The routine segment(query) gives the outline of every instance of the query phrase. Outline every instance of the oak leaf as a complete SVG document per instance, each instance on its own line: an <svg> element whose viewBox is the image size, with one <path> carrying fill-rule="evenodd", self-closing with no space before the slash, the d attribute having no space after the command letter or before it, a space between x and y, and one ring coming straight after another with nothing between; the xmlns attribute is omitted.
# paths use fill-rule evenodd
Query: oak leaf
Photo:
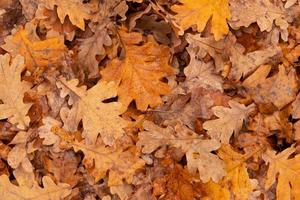
<svg viewBox="0 0 300 200"><path fill-rule="evenodd" d="M273 21L276 26L280 27L282 34L281 36L286 42L288 34L287 27L288 29L288 23L285 14L284 10L270 1L268 0L255 0L251 1L243 0L230 0L230 9L232 17L229 23L232 28L237 29L243 26L248 27L251 23L257 22L258 26L259 26L261 31L266 31L270 32L273 27Z"/></svg>
<svg viewBox="0 0 300 200"><path fill-rule="evenodd" d="M117 102L104 103L101 101L115 97L117 93L117 85L113 82L108 83L103 81L99 82L93 87L86 91L86 87L77 87L79 81L75 79L68 81L65 78L61 77L57 83L57 87L62 88L63 93L61 93L63 97L67 95L72 95L74 98L74 103L78 103L78 114L82 120L84 129L83 133L83 137L86 138L89 143L95 143L97 139L98 134L100 133L101 137L105 144L110 145L114 144L114 140L120 137L124 134L123 128L125 128L129 123L125 120L119 116L124 112L124 110L121 103Z"/></svg>
<svg viewBox="0 0 300 200"><path fill-rule="evenodd" d="M241 154L233 150L233 148L229 145L223 145L218 151L218 155L226 164L226 170L227 174L222 181L229 182L231 183L231 190L237 199L244 200L248 200L251 193L254 188L253 187L250 180L245 161L251 157L255 153L253 152L246 154Z"/></svg>
<svg viewBox="0 0 300 200"><path fill-rule="evenodd" d="M192 92L193 88L197 88L202 87L207 89L212 88L216 90L217 90L223 91L222 82L222 78L214 73L214 66L212 62L204 63L204 62L197 59L197 51L195 48L187 47L187 51L189 52L191 59L189 64L184 70L184 72L186 76L186 80L185 82Z"/></svg>
<svg viewBox="0 0 300 200"><path fill-rule="evenodd" d="M55 6L57 6L57 14L62 24L64 23L66 16L68 16L73 25L78 26L81 30L85 30L85 24L84 20L86 19L87 20L91 18L91 12L89 7L80 0L42 0L42 3L48 8L52 10L54 10Z"/></svg>
<svg viewBox="0 0 300 200"><path fill-rule="evenodd" d="M48 30L47 33L46 37L49 38L57 37L61 35L64 35L66 40L71 41L74 39L75 35L76 26L75 26L70 22L69 18L66 19L63 24L62 24L57 15L56 11L50 10L46 8L43 6L39 6L35 14L35 19L39 19L39 25L40 27L44 27Z"/></svg>
<svg viewBox="0 0 300 200"><path fill-rule="evenodd" d="M170 8L176 13L175 18L180 25L185 30L189 28L193 25L197 25L197 31L202 32L204 29L210 17L212 22L212 27L211 31L214 35L215 39L217 40L221 39L224 35L228 33L228 28L226 20L231 18L231 16L228 4L228 0L203 0L199 1L187 0L180 0L181 5L175 5Z"/></svg>
<svg viewBox="0 0 300 200"><path fill-rule="evenodd" d="M293 69L287 69L282 65L279 66L279 73L271 77L267 77L272 67L268 65L264 65L259 67L256 71L243 82L243 84L253 99L257 104L268 104L272 103L279 109L281 109L295 99L299 88L299 85L295 70Z"/></svg>
<svg viewBox="0 0 300 200"><path fill-rule="evenodd" d="M10 58L9 53L4 55L0 55L0 67L1 65L0 72L0 98L3 103L0 106L0 119L6 119L13 124L16 124L17 128L24 129L29 125L30 120L28 116L26 116L31 105L31 104L23 102L24 93L30 89L31 85L30 83L21 80L21 74L24 68L24 59L19 54L13 59Z"/></svg>
<svg viewBox="0 0 300 200"><path fill-rule="evenodd" d="M105 177L107 172L109 173L108 178L108 186L123 185L123 178L128 183L132 183L133 176L137 170L143 167L145 163L142 159L139 158L139 152L137 148L129 144L120 144L112 146L108 146L104 144L101 140L97 140L96 144L88 144L84 141L79 142L74 139L74 135L70 135L64 130L58 127L53 127L52 129L56 134L60 136L63 141L67 143L74 148L75 152L80 151L84 152L84 157L83 162L86 167L88 171L95 179L97 181Z"/></svg>
<svg viewBox="0 0 300 200"><path fill-rule="evenodd" d="M226 46L231 46L232 44L231 40L223 39L224 40L215 41L213 37L202 37L201 34L197 34L193 35L188 33L186 37L187 42L188 42L190 47L193 48L197 49L197 58L199 59L203 59L207 55L211 56L214 60L215 65L217 73L218 72L222 70L223 70L225 62L228 58L229 61L229 55L226 55L226 51L225 50ZM229 37L228 37L226 38L231 38Z"/></svg>
<svg viewBox="0 0 300 200"><path fill-rule="evenodd" d="M203 127L211 137L220 141L222 142L220 143L228 144L231 137L233 133L238 134L241 129L243 125L244 120L246 120L250 113L255 110L255 106L256 105L252 104L246 107L244 105L232 100L231 99L228 103L231 108L229 108L221 106L216 106L212 108L212 109L214 113L219 119L210 120L205 122L204 121Z"/></svg>
<svg viewBox="0 0 300 200"><path fill-rule="evenodd" d="M41 40L36 34L36 26L33 22L26 24L25 28L14 29L13 34L5 38L5 44L0 46L8 52L14 57L18 55L18 54L22 55L25 59L25 65L28 70L33 71L39 68L44 68L50 65L54 65L60 63L62 61L66 48L62 39L56 37L44 40Z"/></svg>
<svg viewBox="0 0 300 200"><path fill-rule="evenodd" d="M54 152L59 152L60 150L58 147L60 140L60 138L50 130L54 126L61 126L61 122L54 119L48 116L44 118L43 117L42 123L43 121L43 125L39 127L37 131L39 135L40 138L44 139L42 143L44 145L53 145L54 149L53 147Z"/></svg>
<svg viewBox="0 0 300 200"><path fill-rule="evenodd" d="M118 30L125 49L125 58L122 60L116 58L109 62L104 70L100 71L104 81L114 81L119 83L118 94L119 100L126 108L132 100L135 100L138 110L146 110L148 106L155 107L162 103L160 95L166 94L170 92L169 86L165 83L161 81L162 78L172 74L173 70L168 63L170 54L169 52L169 48L165 46L157 44L152 37L148 37L148 41L142 45L138 45L142 40L142 35L138 33L129 33L124 30Z"/></svg>
<svg viewBox="0 0 300 200"><path fill-rule="evenodd" d="M277 200L281 200L298 199L300 194L299 186L300 182L300 158L299 154L292 158L288 159L296 150L294 146L293 146L286 149L280 153L276 154L276 152L272 150L268 150L263 154L263 158L267 164L269 164L265 186L267 190L275 183L276 179L278 179L277 184L276 191L276 196Z"/></svg>
<svg viewBox="0 0 300 200"><path fill-rule="evenodd" d="M1 176L0 177L0 197L1 199L10 200L14 200L35 199L60 200L68 196L71 192L71 191L68 184L64 184L60 183L59 184L55 184L51 178L47 176L44 176L42 180L43 184L43 187L41 187L35 182L33 186L32 187L28 187L24 185L22 185L18 186L11 183L8 176L7 175L3 175Z"/></svg>
<svg viewBox="0 0 300 200"><path fill-rule="evenodd" d="M225 174L223 163L221 161L217 156L210 152L216 150L220 147L220 143L215 140L205 140L200 138L197 134L182 126L178 125L174 128L170 126L166 128L162 128L149 121L145 121L143 125L145 129L145 131L139 133L139 141L137 142L137 146L142 147L142 153L151 153L160 147L165 146L169 146L179 148L186 154L187 162L187 166L190 173L195 174L199 172L200 179L204 182L207 182L211 179L216 182L220 180Z"/></svg>
<svg viewBox="0 0 300 200"><path fill-rule="evenodd" d="M98 77L99 75L99 69L98 65L101 60L106 56L106 52L105 47L110 46L112 45L112 41L110 37L107 32L107 28L103 25L97 27L95 33L90 37L83 40L82 41L79 47L78 58L82 66L89 71L89 78ZM96 56L100 57L98 60Z"/></svg>
<svg viewBox="0 0 300 200"><path fill-rule="evenodd" d="M230 52L231 54L230 59L232 63L232 67L230 73L230 78L233 78L234 80L238 80L242 77L245 77L244 78L248 76L256 70L260 65L268 63L273 58L280 53L280 49L273 46L260 50L255 51L245 54L244 55L245 48L241 45L237 43L231 47Z"/></svg>

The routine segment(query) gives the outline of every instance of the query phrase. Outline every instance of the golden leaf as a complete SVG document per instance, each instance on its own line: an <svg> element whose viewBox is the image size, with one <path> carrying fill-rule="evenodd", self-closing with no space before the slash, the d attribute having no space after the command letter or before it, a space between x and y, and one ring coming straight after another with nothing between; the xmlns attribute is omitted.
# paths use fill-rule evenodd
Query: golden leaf
<svg viewBox="0 0 300 200"><path fill-rule="evenodd" d="M106 68L101 71L104 80L109 81L115 81L119 83L118 94L120 101L124 106L128 106L131 101L135 100L138 110L146 110L148 106L155 107L162 103L160 96L170 92L169 86L161 81L162 78L173 73L172 69L168 63L170 55L168 47L156 43L152 37L148 37L148 41L142 45L138 45L142 40L142 35L138 33L129 33L123 30L119 31L125 50L125 58L121 60L117 58L109 62Z"/></svg>
<svg viewBox="0 0 300 200"><path fill-rule="evenodd" d="M232 192L236 199L241 200L249 200L250 195L254 188L251 183L247 170L245 161L251 157L256 152L252 152L248 154L241 154L233 150L230 145L223 145L218 151L218 156L223 159L226 164L226 170L227 174L219 183L215 183L211 181L205 184L205 189L208 196L213 200L230 200L230 191Z"/></svg>
<svg viewBox="0 0 300 200"><path fill-rule="evenodd" d="M60 183L59 184L55 184L51 178L47 176L44 176L42 180L43 182L43 188L41 187L35 182L33 186L31 187L24 185L17 186L13 184L9 181L9 177L7 175L3 175L1 176L0 177L0 199L11 200L37 199L58 200L60 200L68 196L71 192L71 191L68 184L64 184Z"/></svg>
<svg viewBox="0 0 300 200"><path fill-rule="evenodd" d="M254 109L255 108L254 104L252 104L248 106L247 107L242 104L239 103L232 100L227 103L229 104L231 108L227 108L222 106L216 106L212 108L212 109L214 113L219 119L212 120L206 121L203 125L203 127L211 137L221 141L223 143L228 144L231 136L233 133L238 134L241 128L242 128L243 122Z"/></svg>
<svg viewBox="0 0 300 200"><path fill-rule="evenodd" d="M299 199L300 193L300 154L296 155L294 158L288 159L296 150L294 146L286 149L282 152L278 154L274 151L268 149L264 155L263 153L263 158L265 162L269 164L265 186L266 189L270 189L270 188L275 182L278 174L278 179L276 191L277 200L282 200Z"/></svg>
<svg viewBox="0 0 300 200"><path fill-rule="evenodd" d="M98 82L95 86L90 89L86 91L85 87L77 87L79 81L75 79L68 81L67 82L65 78L61 77L59 81L57 82L57 86L67 93L61 93L63 96L68 95L72 95L74 98L74 103L78 103L78 116L80 116L82 120L84 129L83 136L85 138L91 143L95 143L99 132L105 144L110 145L114 144L114 140L120 137L124 134L123 128L124 128L130 123L125 120L119 116L124 112L123 108L120 102L116 102L104 103L101 101L115 97L117 92L117 85L113 82L105 83L107 82Z"/></svg>
<svg viewBox="0 0 300 200"><path fill-rule="evenodd" d="M212 181L209 182L204 185L205 191L207 194L207 198L208 196L210 200L230 200L230 193L226 186L227 185L223 183L225 182L220 181L220 183L216 183Z"/></svg>
<svg viewBox="0 0 300 200"><path fill-rule="evenodd" d="M64 55L66 49L63 41L59 38L52 38L44 40L40 40L40 38L36 35L35 31L36 27L33 23L27 23L25 28L20 28L14 31L13 35L11 35L5 38L5 44L0 46L8 52L14 57L18 55L18 54L22 55L25 59L25 65L28 70L33 71L38 68L44 68L51 64L52 65L60 63Z"/></svg>
<svg viewBox="0 0 300 200"><path fill-rule="evenodd" d="M21 81L21 74L24 67L24 59L18 54L12 61L8 53L4 55L0 55L0 98L3 103L0 106L0 120L8 118L8 121L12 123L17 125L17 127L21 129L25 129L29 124L30 120L28 116L26 116L31 105L32 104L25 104L23 101L24 93L30 89L31 85L25 81Z"/></svg>
<svg viewBox="0 0 300 200"><path fill-rule="evenodd" d="M218 156L225 161L227 174L222 181L229 182L231 183L231 190L237 199L242 200L248 200L249 196L253 189L253 187L251 184L249 176L247 170L245 161L251 157L253 153L245 154L244 155L234 151L230 145L223 145L218 151Z"/></svg>
<svg viewBox="0 0 300 200"><path fill-rule="evenodd" d="M212 21L212 27L211 31L214 35L216 40L222 39L223 35L227 34L229 29L227 24L226 19L230 19L231 16L228 4L228 0L200 0L196 1L192 0L179 0L183 5L175 5L170 8L176 13L175 18L180 25L185 30L189 28L193 25L197 25L197 30L202 33L210 17Z"/></svg>

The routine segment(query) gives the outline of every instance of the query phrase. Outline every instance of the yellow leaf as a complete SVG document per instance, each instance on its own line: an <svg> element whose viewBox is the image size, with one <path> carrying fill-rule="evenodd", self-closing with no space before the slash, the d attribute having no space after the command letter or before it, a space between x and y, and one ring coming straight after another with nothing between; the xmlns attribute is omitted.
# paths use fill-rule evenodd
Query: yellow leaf
<svg viewBox="0 0 300 200"><path fill-rule="evenodd" d="M295 151L295 147L293 146L289 148L278 154L277 155L275 151L267 150L265 154L263 154L263 158L265 162L269 164L265 186L266 189L270 189L270 188L275 182L278 174L278 181L276 191L277 200L288 200L292 199L299 200L300 194L300 154L296 155L294 158L288 159Z"/></svg>
<svg viewBox="0 0 300 200"><path fill-rule="evenodd" d="M223 145L218 151L218 156L225 161L227 174L222 181L230 183L231 187L230 189L238 200L248 200L250 195L253 190L247 170L245 161L250 157L252 156L252 153L246 154L239 154L238 152L234 151L230 145Z"/></svg>
<svg viewBox="0 0 300 200"><path fill-rule="evenodd" d="M19 129L25 129L29 124L30 120L28 116L26 116L31 105L32 104L25 104L23 101L24 93L30 89L31 84L21 80L21 74L24 68L24 59L22 56L18 55L13 59L10 58L9 53L4 55L0 55L0 98L3 103L0 106L0 119L6 119L13 124L16 124Z"/></svg>
<svg viewBox="0 0 300 200"><path fill-rule="evenodd" d="M197 29L200 33L203 31L210 17L212 21L212 28L211 30L214 35L215 39L218 40L228 33L228 27L226 19L230 19L231 16L228 4L228 0L179 0L183 5L175 5L170 8L176 13L175 18L180 25L185 30L189 28L193 25L197 25Z"/></svg>
<svg viewBox="0 0 300 200"><path fill-rule="evenodd" d="M170 57L169 48L165 46L157 44L152 37L149 37L147 42L142 45L138 45L142 40L142 35L138 33L129 33L124 30L118 30L125 48L125 58L121 60L117 58L109 62L106 68L101 71L104 80L109 81L115 81L119 83L118 96L122 104L127 107L132 100L135 100L138 110L146 110L148 106L155 107L162 103L160 96L169 93L170 89L168 85L160 80L174 72L168 63Z"/></svg>
<svg viewBox="0 0 300 200"><path fill-rule="evenodd" d="M38 185L39 184L35 182L33 186L31 187L24 185L17 186L13 184L9 181L9 177L7 175L3 175L1 176L0 177L0 199L11 200L37 199L58 200L64 199L66 197L71 193L71 191L68 184L55 184L51 178L47 176L44 176L42 180L43 184L43 188Z"/></svg>
<svg viewBox="0 0 300 200"><path fill-rule="evenodd" d="M52 38L44 40L40 40L40 38L36 35L35 30L36 26L32 23L27 23L25 29L21 28L17 30L11 35L5 38L5 44L1 46L14 57L18 55L18 54L22 55L25 59L25 65L28 70L33 71L38 68L44 68L51 64L54 65L60 63L63 57L64 53L66 49L63 41L59 38Z"/></svg>
<svg viewBox="0 0 300 200"><path fill-rule="evenodd" d="M230 145L223 145L218 151L218 156L223 159L226 164L226 168L227 174L219 183L215 183L211 181L205 184L205 189L207 196L214 200L230 200L230 191L232 192L236 199L241 200L248 200L250 195L253 190L247 170L245 161L253 155L253 152L244 155L234 151Z"/></svg>
<svg viewBox="0 0 300 200"><path fill-rule="evenodd" d="M207 193L207 197L211 198L209 199L212 200L230 200L230 193L225 184L221 181L220 183L216 183L212 181L210 181L204 185L205 191Z"/></svg>
<svg viewBox="0 0 300 200"><path fill-rule="evenodd" d="M114 144L114 140L120 137L124 134L123 128L125 128L129 123L125 120L119 116L124 112L123 108L120 102L116 102L104 103L101 101L115 97L117 92L117 85L112 82L108 83L104 82L99 82L93 87L86 91L86 87L77 87L79 81L75 79L68 81L67 82L65 78L61 77L59 81L57 82L57 86L62 89L61 94L63 97L68 95L74 98L72 103L75 105L78 104L78 115L82 119L84 131L83 132L83 137L87 139L89 142L94 143L96 142L99 132L105 144L110 145Z"/></svg>

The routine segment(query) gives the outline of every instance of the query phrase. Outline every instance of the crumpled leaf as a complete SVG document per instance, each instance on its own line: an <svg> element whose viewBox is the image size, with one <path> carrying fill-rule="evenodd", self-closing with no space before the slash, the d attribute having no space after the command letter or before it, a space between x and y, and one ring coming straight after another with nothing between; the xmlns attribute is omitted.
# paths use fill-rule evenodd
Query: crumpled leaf
<svg viewBox="0 0 300 200"><path fill-rule="evenodd" d="M61 126L61 122L54 119L48 116L42 119L44 124L38 128L38 133L40 138L44 139L42 143L44 144L42 145L54 145L54 151L58 152L59 150L58 146L60 141L60 138L50 130L54 126Z"/></svg>
<svg viewBox="0 0 300 200"><path fill-rule="evenodd" d="M179 148L186 154L187 160L187 166L190 173L195 174L199 172L200 179L204 182L207 182L211 179L217 183L225 174L225 173L223 164L219 158L215 155L210 152L216 150L220 147L220 143L215 140L206 140L202 139L195 133L181 126L180 125L174 128L170 126L166 128L161 128L153 123L149 121L145 121L143 125L146 131L139 132L139 141L137 142L137 146L142 147L142 153L151 153L160 147L165 146L170 146L174 147Z"/></svg>
<svg viewBox="0 0 300 200"><path fill-rule="evenodd" d="M296 97L297 92L299 88L299 85L295 70L293 69L287 69L282 65L279 66L279 73L271 77L267 77L272 67L268 65L264 65L259 67L256 71L243 82L243 84L253 99L257 104L268 104L272 103L279 109L281 109L288 104L293 101Z"/></svg>
<svg viewBox="0 0 300 200"><path fill-rule="evenodd" d="M245 56L243 53L245 49L242 45L238 44L237 44L232 47L231 48L231 54L230 59L232 63L232 67L230 73L230 78L233 78L234 80L238 80L242 77L246 77L247 76L257 69L257 67L268 62L274 57L279 54L280 50L281 49L271 46L269 47L264 49L255 51L248 53Z"/></svg>
<svg viewBox="0 0 300 200"><path fill-rule="evenodd" d="M65 78L61 77L57 84L58 87L64 89L62 90L68 93L61 93L62 97L70 94L76 97L76 102L78 102L78 114L82 119L84 131L83 132L83 137L87 139L89 143L95 144L99 132L105 144L110 145L114 144L114 140L120 137L124 134L123 128L125 128L129 123L125 120L120 117L124 110L121 103L117 102L104 103L101 101L115 97L117 92L117 85L113 82L108 83L99 81L95 86L86 91L85 87L77 87L79 81L75 79L68 81Z"/></svg>
<svg viewBox="0 0 300 200"><path fill-rule="evenodd" d="M211 120L204 122L203 127L211 137L217 140L221 141L221 143L228 144L231 137L233 133L238 134L242 127L244 120L246 120L250 113L255 110L255 106L256 105L252 104L246 107L244 105L232 100L231 99L228 103L231 108L229 108L221 106L216 106L212 108L212 109L214 113L220 119Z"/></svg>
<svg viewBox="0 0 300 200"><path fill-rule="evenodd" d="M23 185L21 186L17 186L11 183L8 176L7 175L3 175L1 176L0 177L0 197L1 199L10 200L14 200L35 199L39 199L56 200L60 200L68 196L71 192L71 191L68 184L64 184L60 183L59 184L55 184L51 178L47 176L44 176L42 180L43 184L43 188L41 187L35 182L33 186L32 187L28 187Z"/></svg>
<svg viewBox="0 0 300 200"><path fill-rule="evenodd" d="M99 60L102 60L105 56L106 55L105 46L110 46L112 45L112 41L110 37L107 32L107 29L103 25L99 26L98 26L93 36L90 37L83 40L79 47L79 49L78 58L81 63L80 64L89 71L89 78L99 77L99 67L98 69ZM96 58L97 54L100 58L98 61Z"/></svg>
<svg viewBox="0 0 300 200"><path fill-rule="evenodd" d="M277 26L282 30L282 37L286 42L288 34L287 27L288 29L288 23L285 18L284 10L278 6L275 5L268 0L254 0L250 1L244 0L230 0L230 9L232 17L229 23L232 28L237 29L243 26L248 27L251 23L257 22L258 26L259 26L261 31L266 31L270 32L273 26L273 22Z"/></svg>
<svg viewBox="0 0 300 200"><path fill-rule="evenodd" d="M104 144L99 140L94 144L90 145L85 143L85 141L79 142L74 140L74 136L70 136L66 135L65 131L56 127L53 127L53 131L60 136L62 140L66 142L73 147L76 152L80 150L84 153L84 157L83 162L86 167L88 171L95 179L97 181L105 177L107 172L109 173L108 177L108 186L122 185L124 179L128 183L132 183L133 176L136 171L144 166L145 162L139 158L139 153L136 147L129 145L125 144L121 145L115 145L110 147Z"/></svg>
<svg viewBox="0 0 300 200"><path fill-rule="evenodd" d="M25 28L20 28L13 31L13 35L9 35L9 36L5 38L5 44L0 46L8 52L14 57L20 54L25 58L25 65L28 70L33 71L39 68L43 69L50 65L54 65L60 63L63 59L64 53L66 49L64 43L61 39L56 37L44 40L41 40L36 34L36 25L33 23L27 23Z"/></svg>
<svg viewBox="0 0 300 200"><path fill-rule="evenodd" d="M50 10L40 5L37 10L35 14L35 19L39 19L39 25L40 27L44 27L47 29L47 33L46 37L48 38L59 37L60 35L64 35L66 40L72 41L74 39L75 35L76 26L75 26L70 22L69 18L65 19L63 25L57 15L56 11Z"/></svg>
<svg viewBox="0 0 300 200"><path fill-rule="evenodd" d="M28 139L30 135L30 133L28 130L27 132L23 131L19 131L17 134L10 143L10 144L15 145L8 154L7 157L7 161L10 166L14 169L20 169L20 168L25 172L30 173L32 172L34 168L29 160L28 151L30 144L28 144Z"/></svg>
<svg viewBox="0 0 300 200"><path fill-rule="evenodd" d="M66 16L68 16L73 25L78 26L81 30L85 30L85 24L84 20L86 19L87 20L91 18L90 8L80 0L41 0L42 3L48 8L54 11L54 7L57 6L57 14L62 24L64 23Z"/></svg>
<svg viewBox="0 0 300 200"><path fill-rule="evenodd" d="M0 67L1 65L0 72L0 98L3 103L0 106L0 119L6 119L13 124L15 124L20 129L25 129L29 124L30 120L27 115L28 111L32 104L23 102L24 93L30 89L31 85L30 83L21 80L21 74L24 68L24 59L19 54L13 59L11 59L9 54L4 55L0 55Z"/></svg>
<svg viewBox="0 0 300 200"><path fill-rule="evenodd" d="M56 181L69 184L69 185L74 186L79 182L80 176L76 173L79 162L79 160L76 156L76 154L72 151L65 151L65 152L57 154L53 154L49 157L47 157L43 160L43 164L44 164L46 169L53 174L56 180ZM60 136L55 135L58 137Z"/></svg>
<svg viewBox="0 0 300 200"><path fill-rule="evenodd" d="M160 96L169 93L170 89L168 85L161 81L162 78L172 74L173 70L168 63L170 54L169 53L169 48L165 46L157 44L152 37L148 37L148 41L142 45L138 45L142 40L142 35L138 33L129 33L124 30L119 30L119 33L123 42L125 51L125 57L122 61L118 58L114 59L108 63L106 68L101 71L101 75L103 76L103 80L108 81L114 81L118 83L118 97L120 102L126 107L129 105L132 100L135 100L138 110L146 110L148 106L155 107L162 103Z"/></svg>
<svg viewBox="0 0 300 200"><path fill-rule="evenodd" d="M197 53L196 49L190 48L188 46L187 51L189 52L191 59L189 64L184 70L184 72L186 76L186 80L185 82L187 86L192 91L197 88L202 87L208 89L208 88L212 88L218 90L223 91L222 82L222 78L214 73L214 66L212 62L205 63L201 61L196 58Z"/></svg>
<svg viewBox="0 0 300 200"><path fill-rule="evenodd" d="M186 30L193 25L197 25L197 31L202 32L204 29L210 17L212 22L212 27L211 31L214 35L215 39L217 40L221 39L224 35L228 33L228 28L226 20L230 19L231 15L229 9L228 0L203 0L199 1L187 0L180 0L181 5L175 5L170 8L176 13L175 18L182 28Z"/></svg>
<svg viewBox="0 0 300 200"><path fill-rule="evenodd" d="M277 200L283 200L298 199L300 194L299 186L300 182L299 172L300 170L300 158L299 154L292 158L288 159L296 150L294 146L292 146L277 154L272 150L268 150L263 154L263 158L267 164L269 164L265 186L267 190L275 183L276 179L278 179L276 190L276 196Z"/></svg>
<svg viewBox="0 0 300 200"><path fill-rule="evenodd" d="M78 125L81 119L78 110L79 109L78 104L73 104L73 107L70 109L66 107L61 108L60 112L60 116L63 122L63 124L62 128L67 131L73 132L77 131L78 127Z"/></svg>
<svg viewBox="0 0 300 200"><path fill-rule="evenodd" d="M228 59L229 61L229 55L224 54L226 45L227 46L232 46L231 41L227 39L231 37L227 37L227 38L223 40L215 41L213 37L202 37L201 34L191 35L193 34L187 34L186 39L187 41L190 45L190 47L198 49L197 53L197 57L203 59L207 54L211 56L214 60L215 65L216 69L216 72L223 70L225 61Z"/></svg>

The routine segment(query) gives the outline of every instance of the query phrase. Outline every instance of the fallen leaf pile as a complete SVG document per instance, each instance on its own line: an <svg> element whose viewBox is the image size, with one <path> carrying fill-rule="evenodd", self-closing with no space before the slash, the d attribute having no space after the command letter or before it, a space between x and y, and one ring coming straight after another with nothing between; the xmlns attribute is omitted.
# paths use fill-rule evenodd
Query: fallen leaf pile
<svg viewBox="0 0 300 200"><path fill-rule="evenodd" d="M31 200L36 199L59 200L225 200L300 200L300 0L0 0L0 200Z"/></svg>

